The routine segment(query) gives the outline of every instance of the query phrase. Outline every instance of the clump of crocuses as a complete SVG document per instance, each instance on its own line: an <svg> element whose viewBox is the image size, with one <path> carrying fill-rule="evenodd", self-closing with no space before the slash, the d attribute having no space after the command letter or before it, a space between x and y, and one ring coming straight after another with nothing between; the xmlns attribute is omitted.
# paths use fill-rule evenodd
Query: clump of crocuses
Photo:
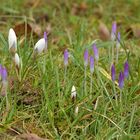
<svg viewBox="0 0 140 140"><path fill-rule="evenodd" d="M128 78L129 74L129 64L127 60L124 64L124 70L119 73L118 84L119 84L119 88L122 89L124 86L124 82L125 78ZM113 82L114 82L116 78L114 77L116 77L116 73L114 64L112 64L111 69L111 78Z"/></svg>

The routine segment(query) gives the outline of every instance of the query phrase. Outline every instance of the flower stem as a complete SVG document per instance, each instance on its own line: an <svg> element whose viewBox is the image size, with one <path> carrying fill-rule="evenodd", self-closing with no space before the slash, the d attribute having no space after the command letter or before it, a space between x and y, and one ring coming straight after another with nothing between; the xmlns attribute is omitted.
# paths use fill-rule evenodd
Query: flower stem
<svg viewBox="0 0 140 140"><path fill-rule="evenodd" d="M87 95L86 84L86 73L87 69L85 65L84 74L84 85L85 95Z"/></svg>
<svg viewBox="0 0 140 140"><path fill-rule="evenodd" d="M113 82L113 86L114 94L117 107L118 105L118 101L116 93L115 84L115 82Z"/></svg>
<svg viewBox="0 0 140 140"><path fill-rule="evenodd" d="M67 70L67 66L65 66L64 69L64 85L66 82Z"/></svg>
<svg viewBox="0 0 140 140"><path fill-rule="evenodd" d="M116 65L118 62L118 46L116 49L117 52L116 53Z"/></svg>
<svg viewBox="0 0 140 140"><path fill-rule="evenodd" d="M91 72L90 81L90 95L92 92L92 85L93 83L92 74Z"/></svg>

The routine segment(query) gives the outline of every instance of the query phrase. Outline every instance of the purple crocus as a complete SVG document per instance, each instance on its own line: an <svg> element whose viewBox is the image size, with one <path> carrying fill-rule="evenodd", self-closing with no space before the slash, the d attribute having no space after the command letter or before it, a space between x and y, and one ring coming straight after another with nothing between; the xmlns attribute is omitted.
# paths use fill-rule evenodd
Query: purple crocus
<svg viewBox="0 0 140 140"><path fill-rule="evenodd" d="M99 58L98 49L96 46L96 44L93 44L93 45L94 56L96 60L97 62Z"/></svg>
<svg viewBox="0 0 140 140"><path fill-rule="evenodd" d="M2 81L6 81L7 79L7 71L5 67L2 67L1 71L1 75Z"/></svg>
<svg viewBox="0 0 140 140"><path fill-rule="evenodd" d="M120 36L120 32L118 32L117 36L116 47L119 47L120 45L120 41L121 37Z"/></svg>
<svg viewBox="0 0 140 140"><path fill-rule="evenodd" d="M92 75L94 71L94 59L91 55L90 58L90 71Z"/></svg>
<svg viewBox="0 0 140 140"><path fill-rule="evenodd" d="M84 66L87 67L88 63L88 50L86 49L84 53Z"/></svg>
<svg viewBox="0 0 140 140"><path fill-rule="evenodd" d="M111 38L112 41L114 41L116 37L117 25L115 21L114 21L112 25Z"/></svg>
<svg viewBox="0 0 140 140"><path fill-rule="evenodd" d="M115 80L116 73L114 64L112 64L111 69L111 75L112 81L116 81Z"/></svg>
<svg viewBox="0 0 140 140"><path fill-rule="evenodd" d="M124 85L124 76L123 72L120 72L119 76L119 80L118 81L120 89L122 89Z"/></svg>
<svg viewBox="0 0 140 140"><path fill-rule="evenodd" d="M47 34L48 33L44 32L44 37L46 43L47 41Z"/></svg>
<svg viewBox="0 0 140 140"><path fill-rule="evenodd" d="M69 54L67 49L65 49L64 54L64 65L67 66L68 64L68 58Z"/></svg>
<svg viewBox="0 0 140 140"><path fill-rule="evenodd" d="M47 33L45 31L44 33L45 45L45 50L47 50Z"/></svg>
<svg viewBox="0 0 140 140"><path fill-rule="evenodd" d="M124 65L124 78L128 78L129 72L129 65L127 60Z"/></svg>

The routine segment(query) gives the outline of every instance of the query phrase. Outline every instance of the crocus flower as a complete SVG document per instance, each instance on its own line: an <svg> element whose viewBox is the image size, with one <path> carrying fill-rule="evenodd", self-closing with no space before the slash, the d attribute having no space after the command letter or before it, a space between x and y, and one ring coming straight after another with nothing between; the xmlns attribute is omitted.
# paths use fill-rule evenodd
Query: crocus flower
<svg viewBox="0 0 140 140"><path fill-rule="evenodd" d="M2 81L6 81L7 79L7 71L5 67L2 67L1 74Z"/></svg>
<svg viewBox="0 0 140 140"><path fill-rule="evenodd" d="M91 55L90 57L90 71L93 75L94 69L94 59Z"/></svg>
<svg viewBox="0 0 140 140"><path fill-rule="evenodd" d="M9 30L8 41L9 45L9 49L11 53L15 53L17 50L17 38L15 33L13 29L12 28Z"/></svg>
<svg viewBox="0 0 140 140"><path fill-rule="evenodd" d="M2 96L6 96L7 92L7 83L8 85L7 78L7 71L5 67L2 67L1 71L2 85L1 90L1 94Z"/></svg>
<svg viewBox="0 0 140 140"><path fill-rule="evenodd" d="M129 65L127 60L124 65L124 77L127 78L128 78L129 72Z"/></svg>
<svg viewBox="0 0 140 140"><path fill-rule="evenodd" d="M112 27L111 35L111 39L113 42L116 38L117 25L116 22L113 22Z"/></svg>
<svg viewBox="0 0 140 140"><path fill-rule="evenodd" d="M120 45L120 41L121 37L120 36L120 32L118 32L116 44L116 47L119 47Z"/></svg>
<svg viewBox="0 0 140 140"><path fill-rule="evenodd" d="M76 105L75 112L76 117L77 116L79 111L79 107L77 106Z"/></svg>
<svg viewBox="0 0 140 140"><path fill-rule="evenodd" d="M74 99L76 98L76 93L77 95L76 90L75 86L72 86L71 94L71 98Z"/></svg>
<svg viewBox="0 0 140 140"><path fill-rule="evenodd" d="M69 54L67 49L65 49L64 54L64 65L67 66L68 64L68 60Z"/></svg>
<svg viewBox="0 0 140 140"><path fill-rule="evenodd" d="M17 68L21 67L20 66L20 59L18 54L16 52L15 54L14 61Z"/></svg>
<svg viewBox="0 0 140 140"><path fill-rule="evenodd" d="M96 46L96 44L93 44L93 45L94 56L96 60L97 62L99 58L98 49Z"/></svg>
<svg viewBox="0 0 140 140"><path fill-rule="evenodd" d="M112 81L115 81L115 74L116 76L115 68L114 64L112 64L111 69L111 75Z"/></svg>
<svg viewBox="0 0 140 140"><path fill-rule="evenodd" d="M47 50L47 33L45 31L44 33L45 45L45 50Z"/></svg>
<svg viewBox="0 0 140 140"><path fill-rule="evenodd" d="M120 72L119 76L119 80L118 81L120 89L122 89L124 85L124 76L123 72Z"/></svg>
<svg viewBox="0 0 140 140"><path fill-rule="evenodd" d="M88 50L86 49L84 53L84 66L87 67L88 63Z"/></svg>
<svg viewBox="0 0 140 140"><path fill-rule="evenodd" d="M45 39L43 38L41 39L35 44L34 49L38 54L42 53L45 48Z"/></svg>

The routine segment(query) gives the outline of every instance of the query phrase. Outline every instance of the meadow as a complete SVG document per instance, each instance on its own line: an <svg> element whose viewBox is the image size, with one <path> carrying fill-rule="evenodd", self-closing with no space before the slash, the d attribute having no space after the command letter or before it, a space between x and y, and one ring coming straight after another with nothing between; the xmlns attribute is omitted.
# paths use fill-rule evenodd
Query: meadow
<svg viewBox="0 0 140 140"><path fill-rule="evenodd" d="M1 0L0 11L0 103L0 140L93 140L140 140L140 4L139 0L71 0L20 0Z"/></svg>

